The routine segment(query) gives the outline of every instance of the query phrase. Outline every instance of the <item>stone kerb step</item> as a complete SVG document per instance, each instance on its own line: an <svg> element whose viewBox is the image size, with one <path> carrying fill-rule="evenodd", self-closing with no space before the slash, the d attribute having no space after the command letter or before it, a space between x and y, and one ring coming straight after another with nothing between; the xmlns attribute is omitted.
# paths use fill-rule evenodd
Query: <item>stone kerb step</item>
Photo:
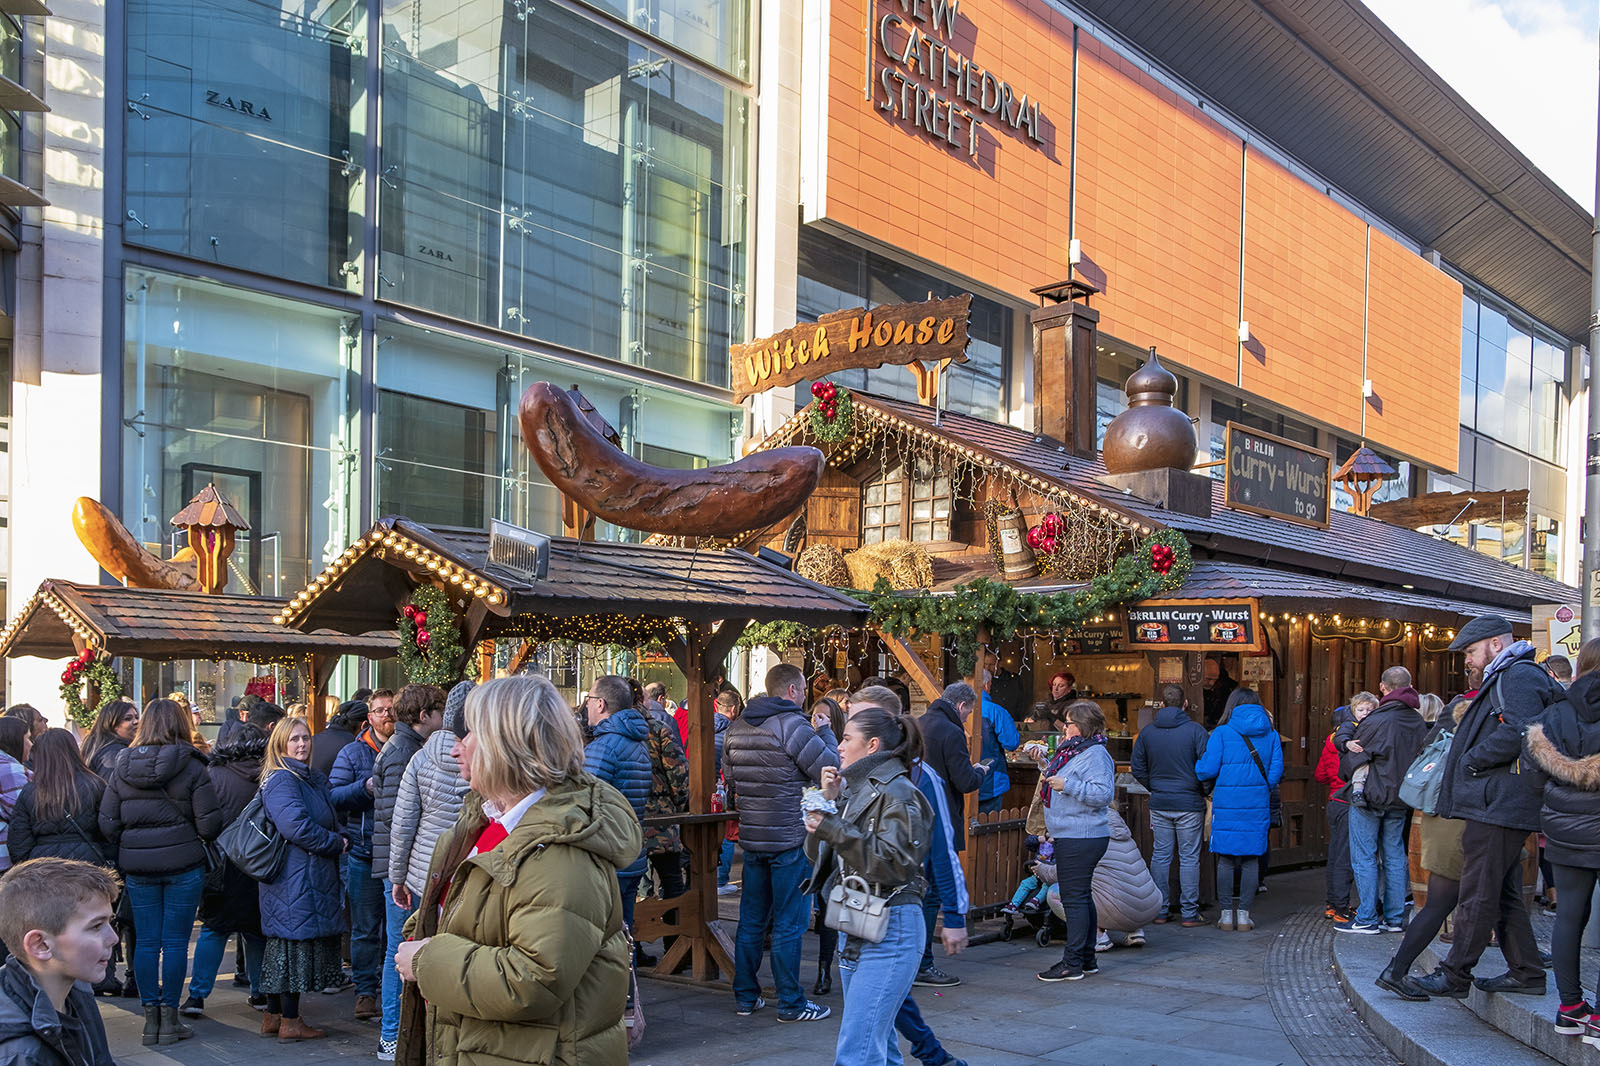
<svg viewBox="0 0 1600 1066"><path fill-rule="evenodd" d="M1406 1002L1372 983L1399 944L1399 935L1363 936L1335 935L1333 945L1335 971L1347 997L1365 1024L1406 1066L1474 1066L1478 1064L1533 1066L1560 1062L1575 1066L1600 1066L1600 1050L1584 1044L1580 1038L1559 1036L1552 1029L1556 1006L1553 991L1545 997L1487 995L1474 989L1468 1002L1437 998L1428 1002ZM1480 964L1479 973L1493 975L1504 971L1501 958L1491 949ZM1473 1010L1474 1001L1521 1000L1527 1003L1483 1003L1482 1012ZM1510 1028L1502 1029L1483 1011L1498 1017L1504 1012ZM1437 963L1426 953L1420 964L1430 968ZM1527 1040L1517 1039L1512 1033L1526 1034ZM1539 1043L1541 1031L1551 1039ZM1558 1054L1544 1054L1545 1045ZM1548 1018L1542 1013L1548 1003Z"/></svg>

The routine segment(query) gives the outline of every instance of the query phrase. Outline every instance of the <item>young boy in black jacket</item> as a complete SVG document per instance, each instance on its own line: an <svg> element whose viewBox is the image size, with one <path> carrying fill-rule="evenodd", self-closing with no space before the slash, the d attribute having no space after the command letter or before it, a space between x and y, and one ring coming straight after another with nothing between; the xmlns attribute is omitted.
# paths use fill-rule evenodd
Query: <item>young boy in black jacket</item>
<svg viewBox="0 0 1600 1066"><path fill-rule="evenodd" d="M0 970L0 1066L114 1066L100 1014L89 985L104 975L118 938L111 923L118 887L114 875L106 869L80 861L50 857L23 862L0 877L0 936L12 950L12 957Z"/></svg>

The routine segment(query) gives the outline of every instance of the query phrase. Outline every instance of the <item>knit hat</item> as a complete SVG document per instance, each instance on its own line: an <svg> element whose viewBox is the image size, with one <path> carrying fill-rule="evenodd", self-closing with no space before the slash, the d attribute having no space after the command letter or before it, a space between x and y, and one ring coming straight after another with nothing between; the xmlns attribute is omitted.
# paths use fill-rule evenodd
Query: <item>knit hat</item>
<svg viewBox="0 0 1600 1066"><path fill-rule="evenodd" d="M452 687L447 697L443 721L444 728L449 729L459 738L464 738L468 732L464 710L467 696L476 686L476 682L469 680L462 680Z"/></svg>

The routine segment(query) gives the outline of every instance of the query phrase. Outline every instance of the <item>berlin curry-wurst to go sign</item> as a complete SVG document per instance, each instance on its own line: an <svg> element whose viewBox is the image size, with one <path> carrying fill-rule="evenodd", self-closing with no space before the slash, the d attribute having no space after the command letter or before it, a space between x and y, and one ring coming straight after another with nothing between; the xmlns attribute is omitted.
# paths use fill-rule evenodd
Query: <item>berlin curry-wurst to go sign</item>
<svg viewBox="0 0 1600 1066"><path fill-rule="evenodd" d="M1231 422L1227 423L1225 501L1229 507L1323 528L1329 525L1332 461L1331 454Z"/></svg>
<svg viewBox="0 0 1600 1066"><path fill-rule="evenodd" d="M731 347L735 402L769 389L820 378L838 370L966 360L971 295L967 294L939 300L845 310L821 316L816 322L798 325L774 336Z"/></svg>

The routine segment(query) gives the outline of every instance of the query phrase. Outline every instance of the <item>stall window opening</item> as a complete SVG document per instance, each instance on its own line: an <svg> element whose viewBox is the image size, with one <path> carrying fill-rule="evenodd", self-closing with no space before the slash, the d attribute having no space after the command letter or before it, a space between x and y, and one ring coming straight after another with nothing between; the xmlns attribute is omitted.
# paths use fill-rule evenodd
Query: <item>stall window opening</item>
<svg viewBox="0 0 1600 1066"><path fill-rule="evenodd" d="M928 460L921 459L898 464L867 484L863 494L862 543L869 544L900 538L923 543L946 541L950 539L952 488L949 474Z"/></svg>

